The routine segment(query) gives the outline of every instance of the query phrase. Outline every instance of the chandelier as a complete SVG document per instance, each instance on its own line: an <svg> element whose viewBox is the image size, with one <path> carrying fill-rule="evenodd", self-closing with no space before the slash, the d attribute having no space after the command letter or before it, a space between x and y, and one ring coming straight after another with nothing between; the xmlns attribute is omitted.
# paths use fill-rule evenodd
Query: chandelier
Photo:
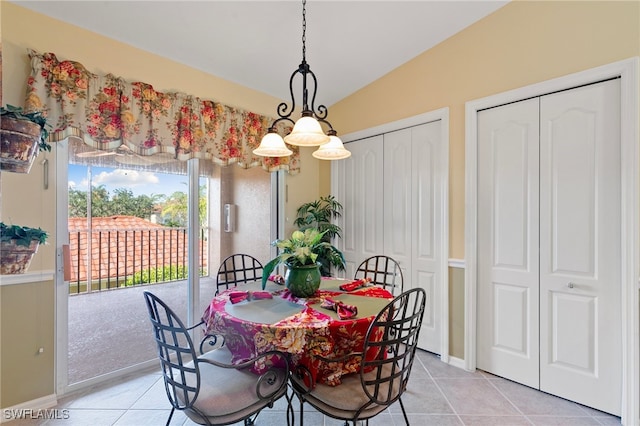
<svg viewBox="0 0 640 426"><path fill-rule="evenodd" d="M300 146L320 146L317 150L312 153L313 157L325 160L335 160L347 158L352 154L345 149L341 140L337 137L337 133L326 119L328 111L325 105L319 105L315 108L315 100L317 88L317 78L306 61L306 0L302 0L302 62L290 77L289 86L291 97L291 108L284 102L279 104L277 110L278 118L270 126L267 133L261 141L260 146L253 151L254 155L269 157L279 157L288 156L293 153L285 144ZM291 119L291 115L295 109L295 100L293 86L294 79L298 74L302 74L302 108L301 117L295 122ZM282 138L278 132L278 125L283 122L288 122L294 125L290 133ZM310 105L307 84L309 77L313 82L313 92ZM321 122L329 129L324 133Z"/></svg>

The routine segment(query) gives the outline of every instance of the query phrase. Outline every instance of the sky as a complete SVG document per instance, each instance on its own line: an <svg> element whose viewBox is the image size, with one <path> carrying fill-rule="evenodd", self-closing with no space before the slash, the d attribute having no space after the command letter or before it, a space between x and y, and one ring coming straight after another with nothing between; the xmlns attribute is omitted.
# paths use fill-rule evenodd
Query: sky
<svg viewBox="0 0 640 426"><path fill-rule="evenodd" d="M175 192L187 192L187 187L188 177L184 175L176 175L132 170L104 168L92 166L92 182L93 186L104 185L109 193L113 194L115 189L121 188L130 189L134 196L144 195L161 194L169 195ZM88 186L87 167L82 165L73 164L69 164L68 174L69 188L83 191L87 190Z"/></svg>

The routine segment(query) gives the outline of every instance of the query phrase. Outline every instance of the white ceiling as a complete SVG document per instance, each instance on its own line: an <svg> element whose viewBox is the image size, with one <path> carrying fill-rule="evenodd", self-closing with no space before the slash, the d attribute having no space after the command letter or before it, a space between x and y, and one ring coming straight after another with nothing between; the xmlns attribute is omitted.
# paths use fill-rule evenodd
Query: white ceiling
<svg viewBox="0 0 640 426"><path fill-rule="evenodd" d="M163 0L131 1L56 1L11 0L16 4L84 28L284 100L290 101L289 79L302 60L302 1L242 1L173 1ZM331 105L379 78L399 66L505 5L508 1L471 0L467 1L441 1L309 0L307 4L306 59L318 81L316 104ZM294 83L294 93L299 104L301 81L298 75ZM118 52L105 52L116 60Z"/></svg>

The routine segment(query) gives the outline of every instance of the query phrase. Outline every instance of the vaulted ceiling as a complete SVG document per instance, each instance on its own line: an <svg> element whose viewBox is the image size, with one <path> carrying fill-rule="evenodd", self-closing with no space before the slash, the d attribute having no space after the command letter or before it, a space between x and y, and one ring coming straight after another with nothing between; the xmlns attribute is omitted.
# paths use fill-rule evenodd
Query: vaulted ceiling
<svg viewBox="0 0 640 426"><path fill-rule="evenodd" d="M56 1L10 0L16 4L75 25L284 100L290 100L289 79L302 60L302 1L223 1L219 0L199 1ZM367 1L309 0L306 6L306 59L318 81L318 96L315 103L329 106L358 90L503 6L507 1L472 0L468 1Z"/></svg>

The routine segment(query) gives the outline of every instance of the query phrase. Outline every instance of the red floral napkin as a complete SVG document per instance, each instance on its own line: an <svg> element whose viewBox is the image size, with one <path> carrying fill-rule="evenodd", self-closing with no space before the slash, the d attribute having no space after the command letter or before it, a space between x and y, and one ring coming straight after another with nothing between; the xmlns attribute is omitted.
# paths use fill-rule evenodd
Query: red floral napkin
<svg viewBox="0 0 640 426"><path fill-rule="evenodd" d="M321 305L322 308L329 309L336 311L340 319L348 319L352 318L356 316L358 311L356 305L349 305L345 303L340 301L336 301L330 298L326 298Z"/></svg>
<svg viewBox="0 0 640 426"><path fill-rule="evenodd" d="M283 276L278 274L273 274L275 275L270 275L268 279L269 280L275 283L280 285L284 285L285 281Z"/></svg>
<svg viewBox="0 0 640 426"><path fill-rule="evenodd" d="M272 297L272 293L265 291L230 291L229 294L229 299L232 304L238 303L244 300L271 299Z"/></svg>
<svg viewBox="0 0 640 426"><path fill-rule="evenodd" d="M366 286L367 284L371 282L371 278L364 278L362 279L356 280L350 283L346 283L339 286L340 290L349 292Z"/></svg>

